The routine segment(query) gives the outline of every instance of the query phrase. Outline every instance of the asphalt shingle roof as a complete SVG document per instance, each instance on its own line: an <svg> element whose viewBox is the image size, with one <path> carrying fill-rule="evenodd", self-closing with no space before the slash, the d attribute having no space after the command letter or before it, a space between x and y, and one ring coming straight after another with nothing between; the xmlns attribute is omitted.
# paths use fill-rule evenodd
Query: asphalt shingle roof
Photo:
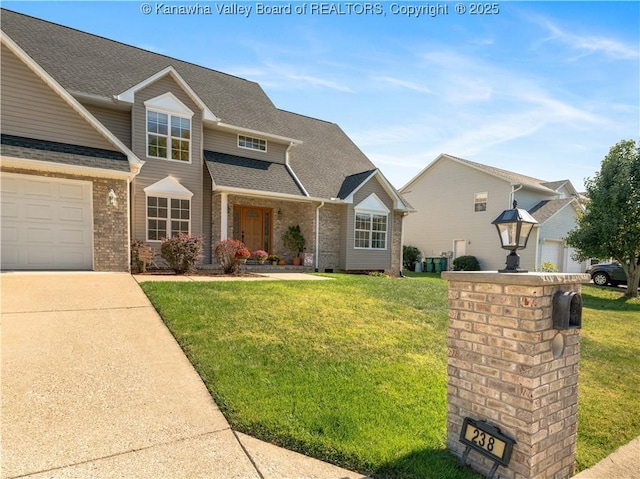
<svg viewBox="0 0 640 479"><path fill-rule="evenodd" d="M281 118L288 128L292 137L302 139L304 144L293 147L290 153L290 165L297 176L311 196L323 198L342 198L343 187L348 177L363 173L371 173L375 166L336 124L285 111L279 110Z"/></svg>
<svg viewBox="0 0 640 479"><path fill-rule="evenodd" d="M573 198L563 198L565 199L546 200L540 202L528 211L540 224L544 223L559 211L574 200Z"/></svg>
<svg viewBox="0 0 640 479"><path fill-rule="evenodd" d="M3 156L38 160L80 166L129 172L130 168L128 160L124 154L114 151L34 139L4 134L0 136L1 150Z"/></svg>
<svg viewBox="0 0 640 479"><path fill-rule="evenodd" d="M304 196L304 192L299 187L284 164L275 163L204 150L204 155L206 162L213 179L217 185L222 186L247 189L261 191L265 191Z"/></svg>

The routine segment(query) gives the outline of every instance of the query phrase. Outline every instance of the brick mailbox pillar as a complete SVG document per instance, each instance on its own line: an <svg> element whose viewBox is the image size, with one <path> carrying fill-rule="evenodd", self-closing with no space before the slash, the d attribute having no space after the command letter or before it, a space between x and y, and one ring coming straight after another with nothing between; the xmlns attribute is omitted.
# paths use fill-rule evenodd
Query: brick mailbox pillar
<svg viewBox="0 0 640 479"><path fill-rule="evenodd" d="M573 474L576 448L579 351L579 331L581 324L581 307L580 284L589 280L588 275L580 274L465 272L445 272L441 276L449 281L448 379L447 448L474 469L486 475L493 469L496 478L529 479L568 478ZM509 456L507 465L497 463L493 455ZM516 442L512 445L500 440L497 431ZM463 424L467 442L461 442Z"/></svg>

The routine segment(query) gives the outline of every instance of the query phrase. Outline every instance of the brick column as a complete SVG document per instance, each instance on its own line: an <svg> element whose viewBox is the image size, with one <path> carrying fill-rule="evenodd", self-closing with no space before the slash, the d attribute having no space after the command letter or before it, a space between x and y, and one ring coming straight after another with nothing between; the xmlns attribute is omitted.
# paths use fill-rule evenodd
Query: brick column
<svg viewBox="0 0 640 479"><path fill-rule="evenodd" d="M498 469L500 478L519 479L569 478L574 472L577 425L579 343L579 329L553 330L552 311L553 296L559 291L580 291L580 284L589 280L586 274L552 274L548 273L504 274L489 272L445 272L442 277L449 280L448 385L447 447L460 458L466 449L459 439L464 417L488 421L516 440L509 465ZM472 449L466 461L477 471L486 475L494 463Z"/></svg>

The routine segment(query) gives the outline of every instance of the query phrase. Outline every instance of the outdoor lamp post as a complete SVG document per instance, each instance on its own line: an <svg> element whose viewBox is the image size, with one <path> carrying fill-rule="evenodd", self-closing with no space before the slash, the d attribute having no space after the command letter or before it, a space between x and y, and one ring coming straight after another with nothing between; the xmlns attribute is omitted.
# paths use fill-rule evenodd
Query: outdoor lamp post
<svg viewBox="0 0 640 479"><path fill-rule="evenodd" d="M497 272L502 273L526 273L528 270L519 269L520 256L515 252L519 249L525 249L531 232L534 225L539 223L525 210L517 208L517 201L513 200L513 209L503 211L492 223L496 226L500 239L502 248L511 251L506 260L506 268Z"/></svg>

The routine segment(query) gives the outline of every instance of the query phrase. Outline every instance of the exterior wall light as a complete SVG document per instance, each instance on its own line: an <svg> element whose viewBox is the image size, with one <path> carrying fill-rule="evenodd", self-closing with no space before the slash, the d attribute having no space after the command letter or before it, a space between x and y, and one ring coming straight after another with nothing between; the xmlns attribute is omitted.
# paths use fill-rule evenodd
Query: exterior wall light
<svg viewBox="0 0 640 479"><path fill-rule="evenodd" d="M107 195L107 205L110 206L117 207L117 196L113 189L110 189Z"/></svg>
<svg viewBox="0 0 640 479"><path fill-rule="evenodd" d="M526 273L528 270L519 269L520 256L515 252L519 249L525 249L534 225L539 224L526 210L517 208L517 201L513 200L513 209L503 211L492 223L496 226L500 239L502 248L511 251L506 260L506 268L497 272L502 273Z"/></svg>

